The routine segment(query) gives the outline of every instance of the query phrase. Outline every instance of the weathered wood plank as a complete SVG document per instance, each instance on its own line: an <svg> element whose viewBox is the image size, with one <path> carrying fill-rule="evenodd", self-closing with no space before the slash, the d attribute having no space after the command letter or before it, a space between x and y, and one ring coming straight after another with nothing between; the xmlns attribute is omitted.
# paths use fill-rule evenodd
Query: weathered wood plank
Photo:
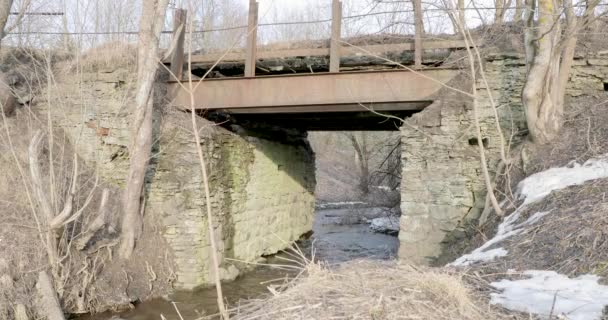
<svg viewBox="0 0 608 320"><path fill-rule="evenodd" d="M342 15L342 4L340 0L333 0L332 5L332 29L330 49L330 72L340 72L340 65L341 43L340 44L341 37Z"/></svg>
<svg viewBox="0 0 608 320"><path fill-rule="evenodd" d="M258 17L258 11L259 7L257 1L258 0L250 0L249 6L248 25L248 33L246 50L245 63L245 73L244 71L246 77L255 77L257 55L257 39Z"/></svg>
<svg viewBox="0 0 608 320"><path fill-rule="evenodd" d="M400 43L398 44L384 44L363 46L359 47L347 46L340 46L340 56L363 56L371 54L374 55L383 55L390 52L414 51L415 43ZM330 48L307 48L305 49L294 49L267 51L257 51L257 60L279 58L325 56L330 56ZM465 48L467 44L462 40L435 40L433 41L423 41L422 45L425 50L448 49L456 49ZM202 55L192 55L192 63L214 63L222 57L224 53L214 53ZM244 61L247 55L242 52L237 52L233 53L228 53L222 60L226 62L240 62Z"/></svg>
<svg viewBox="0 0 608 320"><path fill-rule="evenodd" d="M184 66L184 57L185 59L184 51L185 35L187 16L187 11L183 9L176 9L174 13L173 37L176 42L175 47L173 53L171 57L171 67L170 69L173 76L177 79L182 79Z"/></svg>
<svg viewBox="0 0 608 320"><path fill-rule="evenodd" d="M416 67L422 67L422 55L423 45L422 38L424 31L422 15L422 11L421 0L413 0L414 4L415 32L415 43L414 47L415 51L415 59L414 59Z"/></svg>

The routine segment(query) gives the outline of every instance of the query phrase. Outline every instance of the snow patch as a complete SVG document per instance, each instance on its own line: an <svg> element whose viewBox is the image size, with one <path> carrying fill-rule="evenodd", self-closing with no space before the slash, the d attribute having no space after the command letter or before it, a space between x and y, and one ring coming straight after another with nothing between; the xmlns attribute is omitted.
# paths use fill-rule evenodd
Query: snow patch
<svg viewBox="0 0 608 320"><path fill-rule="evenodd" d="M559 190L570 186L583 184L585 182L597 179L608 177L608 160L605 155L601 158L596 158L588 160L582 165L572 161L569 166L563 167L553 168L532 175L523 180L518 186L519 194L524 197L524 205L532 203L541 200L555 190Z"/></svg>
<svg viewBox="0 0 608 320"><path fill-rule="evenodd" d="M523 273L531 278L520 280L503 280L491 283L493 287L503 291L499 293L491 293L491 304L499 304L510 310L532 313L548 318L551 314L554 316L561 315L570 320L588 320L601 319L603 310L608 303L608 286L598 284L599 277L592 275L585 275L572 279L552 271L536 271L532 270Z"/></svg>
<svg viewBox="0 0 608 320"><path fill-rule="evenodd" d="M319 209L327 209L346 208L350 208L355 207L364 206L368 205L368 203L359 201L347 201L343 202L333 202L321 203L317 203L316 206Z"/></svg>
<svg viewBox="0 0 608 320"><path fill-rule="evenodd" d="M485 251L473 252L471 254L465 255L461 257L448 265L455 266L468 266L474 263L479 262L488 262L493 260L498 257L502 257L507 255L508 251L503 248L497 248L491 249Z"/></svg>
<svg viewBox="0 0 608 320"><path fill-rule="evenodd" d="M486 250L491 246L523 231L525 227L538 222L546 215L551 212L540 212L533 215L524 222L518 225L515 224L520 217L527 205L541 200L553 191L563 189L570 186L577 185L593 180L608 177L608 153L602 157L588 160L583 165L573 162L565 167L552 168L545 171L534 174L521 181L518 185L517 192L518 196L524 200L523 204L504 220L499 226L496 236L469 254L464 255L448 265L451 266L467 266L480 261L487 262L492 260L497 257L505 256L508 252L501 248L491 250Z"/></svg>

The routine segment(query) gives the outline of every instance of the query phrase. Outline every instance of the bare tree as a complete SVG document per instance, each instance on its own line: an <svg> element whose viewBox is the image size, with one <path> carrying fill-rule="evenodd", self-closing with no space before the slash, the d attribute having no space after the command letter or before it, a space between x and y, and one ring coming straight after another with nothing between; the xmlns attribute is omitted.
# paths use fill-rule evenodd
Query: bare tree
<svg viewBox="0 0 608 320"><path fill-rule="evenodd" d="M494 1L495 7L495 15L494 24L497 25L501 25L503 24L505 15L507 10L511 5L512 0L496 0Z"/></svg>
<svg viewBox="0 0 608 320"><path fill-rule="evenodd" d="M31 0L24 0L21 5L21 7L13 24L8 27L7 25L13 4L14 0L0 0L0 40L4 38L8 33L16 28L21 22L25 14L31 3Z"/></svg>
<svg viewBox="0 0 608 320"><path fill-rule="evenodd" d="M142 197L144 186L144 180L151 152L152 135L153 87L158 66L159 44L161 32L164 25L166 8L169 0L152 0L144 2L141 16L138 58L138 86L136 95L134 115L132 125L132 141L130 151L130 166L126 181L126 187L123 202L122 239L119 253L122 258L129 258L133 251L136 239L141 235L143 224L141 215L142 203Z"/></svg>
<svg viewBox="0 0 608 320"><path fill-rule="evenodd" d="M0 44L9 31L17 27L21 21L27 8L29 7L31 0L25 0L14 24L7 28L7 24L11 13L11 9L13 4L13 0L0 0ZM0 102L2 109L1 111L6 115L10 115L13 111L17 103L9 85L9 81L4 73L0 71Z"/></svg>
<svg viewBox="0 0 608 320"><path fill-rule="evenodd" d="M5 37L5 28L9 18L10 12L13 2L13 0L0 0L0 30L1 34L0 35L0 39Z"/></svg>
<svg viewBox="0 0 608 320"><path fill-rule="evenodd" d="M522 20L523 13L523 9L524 1L522 0L516 0L514 18L513 16L513 21L516 23L520 23Z"/></svg>
<svg viewBox="0 0 608 320"><path fill-rule="evenodd" d="M356 159L358 165L360 170L359 181L359 188L361 193L365 195L369 193L370 177L369 163L369 159L370 153L368 149L368 142L365 133L360 133L359 137L353 133L347 133L346 135L351 143L355 151Z"/></svg>

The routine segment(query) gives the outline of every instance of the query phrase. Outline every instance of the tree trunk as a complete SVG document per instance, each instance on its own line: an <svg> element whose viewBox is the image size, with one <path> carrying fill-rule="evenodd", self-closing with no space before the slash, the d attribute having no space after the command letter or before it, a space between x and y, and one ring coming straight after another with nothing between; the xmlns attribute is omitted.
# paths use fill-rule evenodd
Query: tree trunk
<svg viewBox="0 0 608 320"><path fill-rule="evenodd" d="M573 9L572 0L562 0L565 17L565 32L560 31L559 14L560 8L556 8L553 0L539 0L538 26L535 32L531 30L533 12L527 8L526 17L527 22L526 43L528 73L522 96L522 101L525 107L528 129L533 142L542 144L550 141L557 136L562 124L565 93L574 55L577 40L576 35L579 25ZM534 0L528 0L528 7Z"/></svg>
<svg viewBox="0 0 608 320"><path fill-rule="evenodd" d="M538 0L539 14L537 32L534 34L539 36L534 54L523 91L522 98L525 108L529 133L533 141L543 143L550 141L555 134L559 126L555 121L554 115L554 102L551 97L549 84L552 80L551 71L555 45L554 41L557 25L554 20L555 9L551 0Z"/></svg>
<svg viewBox="0 0 608 320"><path fill-rule="evenodd" d="M0 0L0 41L11 31L18 27L22 21L25 14L30 5L32 0L23 0L21 3L21 7L15 19L13 24L7 28L7 24L11 11L14 0Z"/></svg>
<svg viewBox="0 0 608 320"><path fill-rule="evenodd" d="M462 28L466 28L465 8L465 4L464 0L459 0L457 1L458 9L458 21ZM455 32L457 32L456 29L455 27Z"/></svg>
<svg viewBox="0 0 608 320"><path fill-rule="evenodd" d="M525 25L524 38L526 70L528 74L533 63L534 58L536 54L536 47L534 27L534 18L536 7L536 0L525 0L525 6L524 19Z"/></svg>
<svg viewBox="0 0 608 320"><path fill-rule="evenodd" d="M361 192L365 195L369 193L369 185L370 181L369 164L368 158L369 156L369 152L367 149L367 142L364 135L362 134L360 141L357 138L354 133L348 134L348 136L355 150L358 161L360 171L359 182L359 188Z"/></svg>
<svg viewBox="0 0 608 320"><path fill-rule="evenodd" d="M495 18L494 23L497 27L498 26L502 25L504 22L504 17L508 8L511 6L512 0L495 0Z"/></svg>
<svg viewBox="0 0 608 320"><path fill-rule="evenodd" d="M46 271L41 271L36 286L39 295L40 303L38 313L45 316L49 320L65 320L65 318L61 308L60 303L58 298L52 281L50 277Z"/></svg>
<svg viewBox="0 0 608 320"><path fill-rule="evenodd" d="M5 33L6 24L7 24L13 2L13 0L0 0L0 40L4 38L6 34Z"/></svg>
<svg viewBox="0 0 608 320"><path fill-rule="evenodd" d="M583 14L583 22L580 26L581 29L584 29L594 35L599 32L599 26L597 19L598 18L595 14L595 10L599 4L599 0L585 0L585 6L586 8Z"/></svg>
<svg viewBox="0 0 608 320"><path fill-rule="evenodd" d="M119 255L126 259L130 257L133 251L136 239L140 236L143 225L141 214L142 202L142 196L146 171L151 152L152 136L153 89L159 58L159 44L161 31L164 25L165 15L168 0L144 1L140 25L138 60L138 87L135 102L135 107L132 125L132 141L130 151L130 164L123 201L123 216L121 230L121 244L119 250Z"/></svg>
<svg viewBox="0 0 608 320"><path fill-rule="evenodd" d="M502 25L503 21L504 13L505 0L495 0L495 17L494 22L495 26Z"/></svg>
<svg viewBox="0 0 608 320"><path fill-rule="evenodd" d="M522 21L523 11L524 1L522 0L516 0L516 6L514 16L514 21L515 23L519 23Z"/></svg>

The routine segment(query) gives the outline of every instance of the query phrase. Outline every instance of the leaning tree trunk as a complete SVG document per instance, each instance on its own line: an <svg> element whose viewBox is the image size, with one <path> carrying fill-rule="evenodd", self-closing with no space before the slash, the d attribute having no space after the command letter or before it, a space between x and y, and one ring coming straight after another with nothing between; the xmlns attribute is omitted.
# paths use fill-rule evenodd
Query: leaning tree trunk
<svg viewBox="0 0 608 320"><path fill-rule="evenodd" d="M158 64L160 35L164 25L165 15L168 0L151 0L144 1L140 25L138 60L138 83L132 127L132 140L130 152L130 164L123 201L123 216L121 230L121 242L119 254L122 258L129 258L133 251L136 239L141 235L143 225L141 213L145 174L151 153L152 137L153 89Z"/></svg>
<svg viewBox="0 0 608 320"><path fill-rule="evenodd" d="M539 17L536 32L528 28L526 32L535 33L526 35L526 39L535 39L526 44L526 50L533 50L534 54L530 56L531 62L522 95L522 101L525 107L528 129L533 142L544 143L552 140L559 130L561 122L561 107L555 99L555 90L553 86L559 84L555 76L559 74L559 66L555 62L561 54L556 53L556 37L559 33L559 24L555 22L556 11L552 0L538 0Z"/></svg>
<svg viewBox="0 0 608 320"><path fill-rule="evenodd" d="M522 21L523 9L524 1L522 0L516 0L514 17L513 19L515 23L519 23Z"/></svg>
<svg viewBox="0 0 608 320"><path fill-rule="evenodd" d="M5 30L8 20L13 2L13 0L0 0L0 40L5 37Z"/></svg>
<svg viewBox="0 0 608 320"><path fill-rule="evenodd" d="M361 137L361 141L358 140L354 133L348 135L352 145L355 150L358 161L360 171L359 182L359 189L363 195L367 195L369 192L370 179L369 164L368 157L369 159L369 152L367 148L367 142L365 137L362 133Z"/></svg>
<svg viewBox="0 0 608 320"><path fill-rule="evenodd" d="M511 0L496 0L494 1L495 7L495 16L494 23L497 27L498 26L502 25L504 21L504 17L506 12L508 8L511 4Z"/></svg>

